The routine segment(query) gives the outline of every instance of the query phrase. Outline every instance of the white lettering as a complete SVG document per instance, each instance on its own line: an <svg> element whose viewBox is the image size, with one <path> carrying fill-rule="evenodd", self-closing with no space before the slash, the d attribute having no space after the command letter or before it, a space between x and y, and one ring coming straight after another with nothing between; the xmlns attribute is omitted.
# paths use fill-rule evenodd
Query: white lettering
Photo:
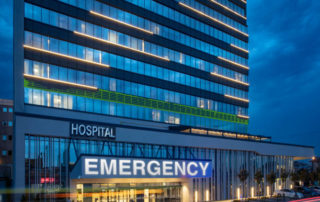
<svg viewBox="0 0 320 202"><path fill-rule="evenodd" d="M92 129L92 136L95 136L98 130L98 127L97 126L93 126Z"/></svg>
<svg viewBox="0 0 320 202"><path fill-rule="evenodd" d="M74 135L78 135L78 124L76 124L72 123L71 126L71 134Z"/></svg>
<svg viewBox="0 0 320 202"><path fill-rule="evenodd" d="M86 134L87 136L91 136L92 132L92 126L91 125L87 125L86 128Z"/></svg>
<svg viewBox="0 0 320 202"><path fill-rule="evenodd" d="M163 161L162 165L163 167L163 175L168 176L174 175L173 174L172 170L173 170L172 166L173 162L171 161Z"/></svg>
<svg viewBox="0 0 320 202"><path fill-rule="evenodd" d="M152 160L154 161L150 161L147 165L147 172L152 176L160 175L160 163L158 161ZM151 169L152 165L157 165L152 168L154 169Z"/></svg>
<svg viewBox="0 0 320 202"><path fill-rule="evenodd" d="M79 127L79 133L81 136L85 135L86 131L86 129L85 125L81 124Z"/></svg>
<svg viewBox="0 0 320 202"><path fill-rule="evenodd" d="M98 129L98 135L96 136L100 137L101 135L101 127L98 127L97 131Z"/></svg>
<svg viewBox="0 0 320 202"><path fill-rule="evenodd" d="M104 127L96 125L88 124L83 124L71 123L70 127L71 129L70 133L75 136L77 135L91 137L96 137L115 138L115 129L111 127Z"/></svg>
<svg viewBox="0 0 320 202"><path fill-rule="evenodd" d="M122 175L131 175L131 171L129 170L130 171L125 171L125 169L130 169L130 166L131 160L119 160L119 174Z"/></svg>
<svg viewBox="0 0 320 202"><path fill-rule="evenodd" d="M106 128L105 131L105 137L110 137L110 133L109 128Z"/></svg>
<svg viewBox="0 0 320 202"><path fill-rule="evenodd" d="M94 178L106 176L105 177L119 178L124 177L128 178L133 177L139 178L158 177L158 178L165 177L197 177L201 175L201 177L208 177L212 174L209 170L211 167L211 162L207 161L194 161L172 160L153 160L135 159L131 158L127 159L123 158L101 157L92 157L88 156L83 158L84 167L83 174L86 175L91 176Z"/></svg>
<svg viewBox="0 0 320 202"><path fill-rule="evenodd" d="M182 176L185 176L186 174L186 166L185 162L182 162L182 168L180 164L180 163L176 161L175 164L175 175L179 175L178 171L179 172L180 172Z"/></svg>
<svg viewBox="0 0 320 202"><path fill-rule="evenodd" d="M98 170L91 170L93 169L97 169L98 165L97 166L98 159L94 158L85 158L85 175L98 175Z"/></svg>
<svg viewBox="0 0 320 202"><path fill-rule="evenodd" d="M117 173L116 167L116 163L117 163L115 159L112 159L109 164L109 165L108 167L107 161L106 159L102 159L100 160L100 164L101 168L100 169L101 175L104 175L106 172L106 175L111 175L112 172L112 175L116 175Z"/></svg>
<svg viewBox="0 0 320 202"><path fill-rule="evenodd" d="M104 137L104 129L106 128L102 127L101 128L101 137Z"/></svg>
<svg viewBox="0 0 320 202"><path fill-rule="evenodd" d="M110 128L110 137L115 138L113 131L113 128Z"/></svg>
<svg viewBox="0 0 320 202"><path fill-rule="evenodd" d="M197 163L193 162L189 162L191 163L188 163L187 167L187 171L190 176L194 176L198 174L198 171L196 170L193 172L192 173L191 166L194 166L196 169L198 167Z"/></svg>
<svg viewBox="0 0 320 202"><path fill-rule="evenodd" d="M207 161L204 166L202 162L199 163L199 164L201 168L202 172L202 175L205 176L206 174L206 169L208 168L209 164Z"/></svg>
<svg viewBox="0 0 320 202"><path fill-rule="evenodd" d="M145 162L141 160L133 160L133 175L137 175L137 171L140 170L141 175L144 176L145 174Z"/></svg>

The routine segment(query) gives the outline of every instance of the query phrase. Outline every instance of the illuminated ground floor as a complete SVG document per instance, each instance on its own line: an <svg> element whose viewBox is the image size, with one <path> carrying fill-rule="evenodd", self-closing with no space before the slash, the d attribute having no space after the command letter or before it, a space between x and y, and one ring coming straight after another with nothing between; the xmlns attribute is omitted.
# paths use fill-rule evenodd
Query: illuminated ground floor
<svg viewBox="0 0 320 202"><path fill-rule="evenodd" d="M188 186L184 180L177 179L173 180L155 179L156 180L144 179L114 179L110 180L77 180L72 183L71 187L74 193L71 198L75 201L97 201L101 202L120 201L136 202L143 201L155 202L158 201L170 201L175 202L186 201L189 196L187 188Z"/></svg>
<svg viewBox="0 0 320 202"><path fill-rule="evenodd" d="M57 119L49 116L43 117L36 117L21 115L16 116L15 164L14 175L14 188L28 188L20 197L30 201L36 200L55 201L64 200L88 202L107 201L141 201L145 202L162 201L207 201L233 199L256 196L259 192L258 185L253 178L257 171L262 171L263 178L259 195L267 195L275 189L291 185L289 178L285 184L281 183L280 176L281 170L292 171L294 159L301 158L308 158L313 156L313 148L300 146L258 141L243 140L195 134L188 134L159 129L162 125L146 127L140 127L138 122L133 125L116 123L115 119L108 120L94 116L87 115L85 120L66 117L73 113L67 113L63 119ZM114 132L107 137L102 137L85 134L80 128L78 132L84 134L75 136L72 131L72 125L75 122L88 128L104 128ZM276 183L271 185L267 183L266 176L272 172L276 174ZM245 182L241 182L238 176L241 170L248 170L248 176Z"/></svg>

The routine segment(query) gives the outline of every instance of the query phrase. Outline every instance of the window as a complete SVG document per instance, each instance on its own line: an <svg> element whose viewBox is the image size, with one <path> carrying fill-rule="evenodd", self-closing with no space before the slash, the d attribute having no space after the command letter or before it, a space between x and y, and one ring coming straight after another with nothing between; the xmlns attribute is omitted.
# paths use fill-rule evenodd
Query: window
<svg viewBox="0 0 320 202"><path fill-rule="evenodd" d="M39 90L33 90L33 104L40 105L41 104L41 100L42 96L41 95L41 91Z"/></svg>
<svg viewBox="0 0 320 202"><path fill-rule="evenodd" d="M2 121L2 126L7 126L7 122L6 121Z"/></svg>
<svg viewBox="0 0 320 202"><path fill-rule="evenodd" d="M9 127L12 127L13 126L13 122L11 121L9 121L8 124Z"/></svg>
<svg viewBox="0 0 320 202"><path fill-rule="evenodd" d="M7 108L5 106L3 109L3 112L7 112Z"/></svg>
<svg viewBox="0 0 320 202"><path fill-rule="evenodd" d="M158 110L152 110L152 120L155 121L160 121L160 111Z"/></svg>
<svg viewBox="0 0 320 202"><path fill-rule="evenodd" d="M57 95L54 95L53 98L54 107L60 108L62 105L61 96Z"/></svg>
<svg viewBox="0 0 320 202"><path fill-rule="evenodd" d="M110 81L109 85L109 89L112 91L116 91L116 81L117 80L113 79L108 80Z"/></svg>
<svg viewBox="0 0 320 202"><path fill-rule="evenodd" d="M9 112L12 113L13 112L13 108L9 108Z"/></svg>
<svg viewBox="0 0 320 202"><path fill-rule="evenodd" d="M175 123L175 117L173 116L169 116L169 121L167 122L171 123Z"/></svg>
<svg viewBox="0 0 320 202"><path fill-rule="evenodd" d="M109 33L109 40L114 43L117 43L117 36L116 32L111 30Z"/></svg>
<svg viewBox="0 0 320 202"><path fill-rule="evenodd" d="M7 135L2 135L2 140L5 141L7 140Z"/></svg>
<svg viewBox="0 0 320 202"><path fill-rule="evenodd" d="M43 75L42 72L43 68L42 70L42 65L40 66L41 65L37 62L34 62L33 69L33 74L37 76L42 76Z"/></svg>
<svg viewBox="0 0 320 202"><path fill-rule="evenodd" d="M7 156L7 151L6 150L2 150L2 156Z"/></svg>

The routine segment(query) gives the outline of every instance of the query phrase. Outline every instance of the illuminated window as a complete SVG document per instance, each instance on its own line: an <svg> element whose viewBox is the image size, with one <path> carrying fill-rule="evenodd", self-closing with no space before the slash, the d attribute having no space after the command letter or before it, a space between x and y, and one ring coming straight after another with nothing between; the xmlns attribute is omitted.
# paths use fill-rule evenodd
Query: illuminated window
<svg viewBox="0 0 320 202"><path fill-rule="evenodd" d="M33 102L31 103L39 105L41 104L41 94L39 90L33 90L33 99L32 97Z"/></svg>
<svg viewBox="0 0 320 202"><path fill-rule="evenodd" d="M47 106L50 107L51 105L51 94L48 92L46 95L47 102Z"/></svg>
<svg viewBox="0 0 320 202"><path fill-rule="evenodd" d="M9 108L9 112L12 113L13 112L13 108Z"/></svg>
<svg viewBox="0 0 320 202"><path fill-rule="evenodd" d="M58 95L54 95L53 98L53 103L54 107L61 107L62 105L61 98L62 97Z"/></svg>
<svg viewBox="0 0 320 202"><path fill-rule="evenodd" d="M3 109L3 112L7 112L7 108L5 106Z"/></svg>
<svg viewBox="0 0 320 202"><path fill-rule="evenodd" d="M197 107L201 108L205 108L205 106L204 99L198 98L197 101Z"/></svg>
<svg viewBox="0 0 320 202"><path fill-rule="evenodd" d="M180 118L176 117L175 120L175 124L180 124Z"/></svg>
<svg viewBox="0 0 320 202"><path fill-rule="evenodd" d="M174 123L174 117L173 116L169 116L168 119L169 124L170 123Z"/></svg>
<svg viewBox="0 0 320 202"><path fill-rule="evenodd" d="M86 53L85 58L86 60L93 61L93 49L87 48L86 47L85 52Z"/></svg>
<svg viewBox="0 0 320 202"><path fill-rule="evenodd" d="M117 41L117 35L115 31L110 30L109 35L110 33L109 37L110 41L114 43L117 43L118 39Z"/></svg>
<svg viewBox="0 0 320 202"><path fill-rule="evenodd" d="M110 103L110 113L111 115L115 115L116 111L115 103Z"/></svg>
<svg viewBox="0 0 320 202"><path fill-rule="evenodd" d="M68 96L67 95L63 95L62 98L62 103L63 101L62 105L62 108L68 109Z"/></svg>
<svg viewBox="0 0 320 202"><path fill-rule="evenodd" d="M85 23L82 21L78 21L82 24L80 26L81 32L85 32Z"/></svg>
<svg viewBox="0 0 320 202"><path fill-rule="evenodd" d="M155 121L160 121L160 111L156 110L153 110L152 113L152 120Z"/></svg>
<svg viewBox="0 0 320 202"><path fill-rule="evenodd" d="M68 96L68 98L66 99L68 99L67 103L68 105L68 109L73 109L73 100L72 96Z"/></svg>
<svg viewBox="0 0 320 202"><path fill-rule="evenodd" d="M2 156L7 156L8 152L6 150L2 150Z"/></svg>
<svg viewBox="0 0 320 202"><path fill-rule="evenodd" d="M7 140L7 136L6 135L2 135L2 140L5 141Z"/></svg>
<svg viewBox="0 0 320 202"><path fill-rule="evenodd" d="M110 79L109 87L111 91L116 91L116 80L114 79Z"/></svg>

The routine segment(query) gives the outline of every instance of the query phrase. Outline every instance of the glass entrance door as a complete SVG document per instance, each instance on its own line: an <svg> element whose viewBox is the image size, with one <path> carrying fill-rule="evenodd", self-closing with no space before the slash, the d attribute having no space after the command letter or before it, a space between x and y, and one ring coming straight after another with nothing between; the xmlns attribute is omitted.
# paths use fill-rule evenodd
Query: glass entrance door
<svg viewBox="0 0 320 202"><path fill-rule="evenodd" d="M77 202L163 202L180 202L181 196L181 183L136 183L132 184L124 183L118 183L116 184L77 184Z"/></svg>

